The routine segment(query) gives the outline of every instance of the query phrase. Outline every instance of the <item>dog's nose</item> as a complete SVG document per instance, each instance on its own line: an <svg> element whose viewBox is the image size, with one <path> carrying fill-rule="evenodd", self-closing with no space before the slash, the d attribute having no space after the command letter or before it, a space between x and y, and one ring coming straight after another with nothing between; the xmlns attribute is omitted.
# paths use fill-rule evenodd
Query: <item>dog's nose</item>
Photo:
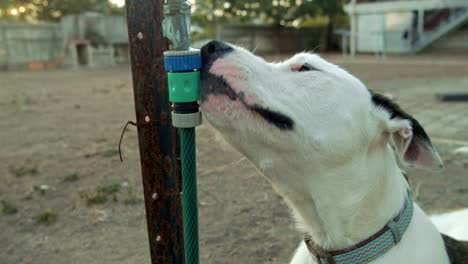
<svg viewBox="0 0 468 264"><path fill-rule="evenodd" d="M223 56L227 53L231 52L234 49L223 42L214 40L215 41L211 41L202 47L201 52L203 63L204 64L211 62Z"/></svg>

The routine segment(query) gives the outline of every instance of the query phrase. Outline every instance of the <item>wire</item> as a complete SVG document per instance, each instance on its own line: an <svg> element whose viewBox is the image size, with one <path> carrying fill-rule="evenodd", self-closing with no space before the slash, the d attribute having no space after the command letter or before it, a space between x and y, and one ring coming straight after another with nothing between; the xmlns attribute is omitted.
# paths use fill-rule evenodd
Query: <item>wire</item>
<svg viewBox="0 0 468 264"><path fill-rule="evenodd" d="M130 124L136 127L137 127L137 124L135 122L128 120L122 131L121 136L119 142L118 149L119 151L120 161L123 162L121 147L122 142L124 134L125 134L127 128Z"/></svg>

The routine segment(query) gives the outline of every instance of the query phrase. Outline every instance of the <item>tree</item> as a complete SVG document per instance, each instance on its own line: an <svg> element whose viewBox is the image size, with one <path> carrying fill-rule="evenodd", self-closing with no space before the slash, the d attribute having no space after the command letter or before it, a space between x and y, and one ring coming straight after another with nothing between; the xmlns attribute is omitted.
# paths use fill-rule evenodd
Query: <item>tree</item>
<svg viewBox="0 0 468 264"><path fill-rule="evenodd" d="M306 15L314 15L320 10L314 1L306 0L259 0L255 1L245 0L229 0L225 1L209 0L197 0L196 2L197 12L205 15L209 20L213 20L217 18L238 22L251 22L266 23L274 25L280 25L284 26L289 24L293 21Z"/></svg>
<svg viewBox="0 0 468 264"><path fill-rule="evenodd" d="M196 0L196 11L194 15L194 22L209 27L210 23L217 22L235 22L246 23L269 24L276 26L281 26L300 25L301 22L309 18L320 17L325 17L327 22L326 30L323 48L328 49L332 48L333 25L337 15L343 15L342 6L346 0L249 0L228 0L224 1L210 0Z"/></svg>
<svg viewBox="0 0 468 264"><path fill-rule="evenodd" d="M58 21L62 16L70 14L77 14L89 11L98 12L108 14L114 14L123 13L124 9L115 7L107 0L0 0L0 18L4 19L17 20L40 21Z"/></svg>
<svg viewBox="0 0 468 264"><path fill-rule="evenodd" d="M343 13L343 9L342 5L344 4L345 0L316 0L317 5L320 6L322 15L326 16L327 20L326 35L325 33L324 45L323 45L325 50L331 50L335 48L332 46L334 42L333 40L334 30L334 21L336 18L336 16Z"/></svg>

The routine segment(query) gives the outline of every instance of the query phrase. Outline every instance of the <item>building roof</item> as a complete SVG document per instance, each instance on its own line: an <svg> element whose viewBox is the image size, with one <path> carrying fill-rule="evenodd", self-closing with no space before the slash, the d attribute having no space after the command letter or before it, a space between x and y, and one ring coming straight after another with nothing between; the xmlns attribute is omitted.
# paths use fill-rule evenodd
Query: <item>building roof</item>
<svg viewBox="0 0 468 264"><path fill-rule="evenodd" d="M350 4L345 5L344 10L348 13L364 14L375 13L381 13L396 12L417 10L424 9L422 10L433 9L451 8L464 7L468 7L468 0L422 0L391 1L387 0L385 1L374 1L370 2L366 1L358 1L356 5Z"/></svg>

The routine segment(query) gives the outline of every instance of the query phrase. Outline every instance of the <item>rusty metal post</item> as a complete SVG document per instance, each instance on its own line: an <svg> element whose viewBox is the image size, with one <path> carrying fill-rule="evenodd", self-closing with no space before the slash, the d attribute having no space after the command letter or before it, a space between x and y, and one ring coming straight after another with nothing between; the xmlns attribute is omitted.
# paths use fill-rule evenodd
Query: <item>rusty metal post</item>
<svg viewBox="0 0 468 264"><path fill-rule="evenodd" d="M161 263L177 264L184 263L183 231L181 201L181 181L178 137L176 129L171 125L171 112L168 97L167 79L163 62L163 53L166 49L167 42L163 35L162 23L163 19L163 6L164 0L127 0L126 3L134 92L142 176L145 201L149 242L152 264Z"/></svg>

